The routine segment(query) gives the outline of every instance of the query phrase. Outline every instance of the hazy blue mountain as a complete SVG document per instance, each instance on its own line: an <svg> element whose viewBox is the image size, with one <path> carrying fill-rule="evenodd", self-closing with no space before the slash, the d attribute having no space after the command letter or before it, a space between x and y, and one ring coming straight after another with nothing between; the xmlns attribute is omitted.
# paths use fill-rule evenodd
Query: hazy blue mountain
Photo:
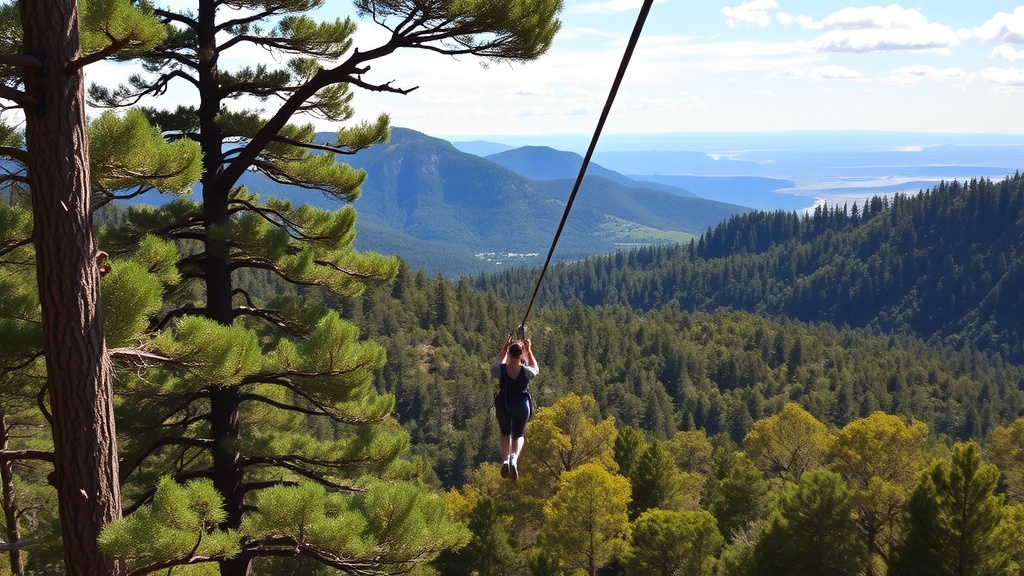
<svg viewBox="0 0 1024 576"><path fill-rule="evenodd" d="M583 157L573 152L560 151L546 146L526 146L489 155L485 158L533 180L571 179L574 184L583 161ZM682 196L697 196L690 191L660 182L650 182L639 179L634 179L591 162L587 168L586 175L600 177L630 188L639 187L668 192Z"/></svg>
<svg viewBox="0 0 1024 576"><path fill-rule="evenodd" d="M703 176L668 174L649 174L627 175L609 169L592 161L587 169L587 175L602 177L626 187L640 187L690 197L697 197L766 211L781 210L804 210L813 203L805 197L777 191L794 188L795 182L791 180L758 176ZM573 152L560 151L546 146L525 146L489 155L485 157L528 178L539 180L556 179L576 179L583 157ZM731 161L716 160L702 153L676 153L670 156L695 160L697 165L721 169L726 164L737 164ZM659 166L666 170L678 170L680 166L695 170L701 169L692 162L678 164L675 169L656 163L638 166L653 168ZM644 155L644 153L606 153L608 158L618 161ZM757 170L748 163L739 163L743 170Z"/></svg>
<svg viewBox="0 0 1024 576"><path fill-rule="evenodd" d="M451 142L454 147L460 151L484 157L515 148L515 146L504 144L480 140L474 140L470 141L465 141Z"/></svg>

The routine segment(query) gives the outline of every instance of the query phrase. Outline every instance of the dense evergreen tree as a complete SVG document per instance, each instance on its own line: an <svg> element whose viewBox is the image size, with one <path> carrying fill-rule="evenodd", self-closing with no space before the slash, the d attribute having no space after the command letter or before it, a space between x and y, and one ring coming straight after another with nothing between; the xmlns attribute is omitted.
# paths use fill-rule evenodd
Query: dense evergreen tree
<svg viewBox="0 0 1024 576"><path fill-rule="evenodd" d="M639 430L630 426L626 426L619 429L613 445L613 452L615 461L618 467L619 473L628 478L632 475L639 459L644 452L646 443L643 433Z"/></svg>
<svg viewBox="0 0 1024 576"><path fill-rule="evenodd" d="M165 23L166 40L141 56L146 71L116 89L94 85L89 94L98 104L117 106L162 93L171 82L195 88L195 104L172 111L148 108L149 117L167 133L198 142L204 156L198 203L180 201L156 210L139 209L129 214L129 227L108 237L112 251L131 243L137 231L149 231L182 243L185 255L180 264L185 282L152 325L164 330L152 347L187 372L163 370L147 379L126 379L125 395L144 400L126 405L125 422L132 431L125 474L132 484L132 509L151 500L152 474L170 469L176 479L208 478L223 497L226 514L219 527L225 531L248 530L238 553L218 559L222 574L250 574L258 557L304 556L342 570L399 569L463 540L463 534L434 513L433 503L413 484L379 484L358 478L366 472L392 481L411 476L396 459L408 447L406 436L391 429L392 396L377 394L371 385L372 374L383 366L384 349L362 340L356 328L333 313L294 297L260 302L242 275L244 270L266 270L292 285L325 288L343 301L396 276L397 262L374 254L358 254L352 249L354 212L350 206L330 213L271 199L262 201L239 185L248 169L258 170L277 182L305 187L344 202L356 200L365 174L337 162L335 157L387 140L388 118L340 129L330 142L316 141L314 126L290 124L297 113L341 123L352 118L350 87L400 94L412 89L370 79L367 64L403 48L422 48L450 55L467 54L499 61L527 61L544 53L558 27L558 0L482 3L355 2L358 13L391 31L389 42L370 49L352 49L353 20L315 21L305 14L322 5L322 0L292 0L274 3L200 1L154 12ZM364 515L370 546L318 540L296 527L302 520L280 515L292 501L329 503L327 521L339 522L344 514ZM265 49L285 63L276 69L258 63L230 69L223 65L229 55L250 46ZM281 102L267 114L230 106L233 101L250 97ZM434 321L446 321L447 288L440 285L428 308ZM390 498L393 506L411 507L404 517L377 516ZM405 536L400 544L387 539L396 529ZM331 491L326 497L307 486L309 482ZM340 502L335 495L356 493Z"/></svg>
<svg viewBox="0 0 1024 576"><path fill-rule="evenodd" d="M971 575L1006 574L1008 559L997 530L1002 513L1002 497L995 494L998 472L994 466L982 463L979 447L974 442L954 445L950 460L938 462L916 491L908 511L906 536L894 555L893 570L895 574L924 573L964 576ZM928 572L918 572L918 566L925 566Z"/></svg>
<svg viewBox="0 0 1024 576"><path fill-rule="evenodd" d="M723 536L731 541L741 536L755 525L765 514L769 484L761 472L743 453L730 446L717 452L715 474L707 480L702 502L704 508L712 513Z"/></svg>
<svg viewBox="0 0 1024 576"><path fill-rule="evenodd" d="M467 525L473 536L465 547L457 551L446 551L437 560L435 564L443 574L457 576L512 576L517 573L518 564L516 561L500 516L493 500L481 498L470 513Z"/></svg>
<svg viewBox="0 0 1024 576"><path fill-rule="evenodd" d="M685 500L683 475L659 440L654 440L647 444L630 473L626 475L630 482L632 496L629 509L631 519L635 520L644 512L651 509L678 510L684 507Z"/></svg>
<svg viewBox="0 0 1024 576"><path fill-rule="evenodd" d="M822 576L831 575L838 576L859 574L866 567L868 555L851 517L852 505L852 494L839 475L820 469L814 469L801 476L799 480L785 487L778 504L777 515L758 541L754 553L756 567L755 574L762 575Z"/></svg>

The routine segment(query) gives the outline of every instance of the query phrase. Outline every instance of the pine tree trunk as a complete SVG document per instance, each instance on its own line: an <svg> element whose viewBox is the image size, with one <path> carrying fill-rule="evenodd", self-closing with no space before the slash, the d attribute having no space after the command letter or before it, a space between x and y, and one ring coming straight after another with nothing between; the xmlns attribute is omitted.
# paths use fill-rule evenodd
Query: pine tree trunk
<svg viewBox="0 0 1024 576"><path fill-rule="evenodd" d="M0 484L2 484L2 497L3 513L6 527L5 536L8 543L17 545L21 538L17 510L12 463L9 459L0 460ZM20 550L14 545L8 552L11 571L15 576L24 576L24 563ZM9 446L9 429L4 410L0 406L0 452L8 451Z"/></svg>
<svg viewBox="0 0 1024 576"><path fill-rule="evenodd" d="M121 569L100 553L97 541L101 528L121 515L117 453L113 415L111 371L104 341L99 299L100 280L92 231L83 75L80 69L69 72L66 66L79 55L77 2L73 0L20 0L25 54L39 58L42 68L25 68L25 90L37 103L25 110L26 144L29 152L28 171L34 217L34 236L54 447L54 474L64 547L65 573L70 576L108 576L121 573Z"/></svg>
<svg viewBox="0 0 1024 576"><path fill-rule="evenodd" d="M202 187L204 217L206 221L204 278L206 289L206 317L229 326L234 320L232 297L233 286L230 263L230 248L211 228L228 224L230 217L228 198L230 188L221 184L222 162L222 135L216 119L221 107L217 56L216 23L217 2L203 0L198 3L197 20L197 40L200 56L197 63L197 75L201 97L197 111L201 135L199 140L204 156ZM214 486L223 497L227 517L223 527L236 530L240 525L245 508L244 473L241 455L234 446L239 434L240 390L236 387L214 387L210 392L210 419ZM251 576L253 559L245 551L219 563L221 576Z"/></svg>

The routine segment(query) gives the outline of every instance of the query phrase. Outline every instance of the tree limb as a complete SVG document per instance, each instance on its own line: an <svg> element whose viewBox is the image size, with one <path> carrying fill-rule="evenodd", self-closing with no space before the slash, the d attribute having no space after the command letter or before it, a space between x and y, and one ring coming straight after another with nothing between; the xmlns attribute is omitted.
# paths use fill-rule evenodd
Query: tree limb
<svg viewBox="0 0 1024 576"><path fill-rule="evenodd" d="M23 163L28 160L28 152L22 149L8 146L0 146L0 155L7 156L19 162Z"/></svg>
<svg viewBox="0 0 1024 576"><path fill-rule="evenodd" d="M53 462L54 456L52 451L32 450L6 450L0 452L0 462L7 462L19 460L33 460Z"/></svg>
<svg viewBox="0 0 1024 576"><path fill-rule="evenodd" d="M0 99L6 99L14 102L19 106L25 109L34 109L38 104L38 100L27 93L23 91L8 87L9 86L0 85Z"/></svg>

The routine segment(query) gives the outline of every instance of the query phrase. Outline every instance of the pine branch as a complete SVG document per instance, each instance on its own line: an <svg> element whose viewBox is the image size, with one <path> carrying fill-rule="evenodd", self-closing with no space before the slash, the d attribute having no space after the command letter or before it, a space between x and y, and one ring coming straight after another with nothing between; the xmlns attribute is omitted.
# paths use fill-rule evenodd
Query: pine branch
<svg viewBox="0 0 1024 576"><path fill-rule="evenodd" d="M147 368L151 367L155 364L162 365L171 365L185 367L189 366L188 363L176 358L156 354L139 348L122 347L110 349L109 354L112 359L125 360L139 368Z"/></svg>
<svg viewBox="0 0 1024 576"><path fill-rule="evenodd" d="M252 466L268 466L285 469L326 487L345 492L360 493L364 489L354 486L341 484L328 478L324 475L313 471L301 465L301 461L286 457L271 457L267 456L259 457L244 456L240 465L245 468ZM331 466L323 465L323 467L341 468L347 465L357 463L357 461L347 462L339 461L337 465Z"/></svg>
<svg viewBox="0 0 1024 576"><path fill-rule="evenodd" d="M304 542L299 542L289 536L250 541L245 544L244 549L258 556L268 556L287 557L304 556L318 561L330 567L335 568L351 576L387 576L408 573L409 567L403 566L401 570L396 570L392 572L382 571L381 562L368 560L359 562L347 559L336 553L319 548Z"/></svg>
<svg viewBox="0 0 1024 576"><path fill-rule="evenodd" d="M44 65L42 60L37 57L25 54L0 54L0 65L4 65L21 68L29 67L38 70L43 69Z"/></svg>
<svg viewBox="0 0 1024 576"><path fill-rule="evenodd" d="M152 501L157 489L153 487L141 494L138 499L126 507L123 508L122 515L127 516L136 511L143 506ZM212 470L207 469L203 470L176 474L173 479L180 484L190 480L201 478L208 479L212 477Z"/></svg>
<svg viewBox="0 0 1024 576"><path fill-rule="evenodd" d="M318 150L336 154L353 155L359 151L358 149L325 143L305 142L281 136L276 136L274 141L299 147L305 148L309 150Z"/></svg>
<svg viewBox="0 0 1024 576"><path fill-rule="evenodd" d="M177 12L174 12L159 8L154 8L153 13L156 16L162 18L164 23L176 22L190 28L194 28L198 26L198 22L194 19Z"/></svg>
<svg viewBox="0 0 1024 576"><path fill-rule="evenodd" d="M224 86L220 92L223 99L230 99L237 98L244 95L250 95L260 98L264 98L277 95L282 92L293 92L297 87L282 86L276 85L269 82L242 82Z"/></svg>
<svg viewBox="0 0 1024 576"><path fill-rule="evenodd" d="M23 91L8 87L9 86L0 85L0 99L6 99L12 101L20 107L26 109L35 109L38 105L38 100L34 97Z"/></svg>
<svg viewBox="0 0 1024 576"><path fill-rule="evenodd" d="M149 456L161 447L168 446L175 446L192 447L202 449L211 449L213 446L213 441L209 439L194 438L179 436L161 438L148 445L146 449L137 456L132 463L121 469L121 479L123 483L145 460Z"/></svg>
<svg viewBox="0 0 1024 576"><path fill-rule="evenodd" d="M268 310L256 307L244 306L239 306L234 309L234 318L248 316L262 319L288 334L297 337L302 337L306 335L306 331L292 325L285 321L276 311Z"/></svg>
<svg viewBox="0 0 1024 576"><path fill-rule="evenodd" d="M50 462L54 462L54 456L52 451L33 450L5 450L0 452L0 462L8 462L20 460L34 460Z"/></svg>
<svg viewBox="0 0 1024 576"><path fill-rule="evenodd" d="M90 104L99 108L112 108L127 107L137 105L145 96L158 96L164 94L170 81L175 78L182 78L191 83L194 87L198 88L199 84L197 80L180 70L175 70L171 72L160 76L154 82L135 92L130 94L119 95L115 101L109 102L100 102L90 98ZM114 96L110 96L112 101Z"/></svg>
<svg viewBox="0 0 1024 576"><path fill-rule="evenodd" d="M167 568L169 572L173 567L221 560L224 558L208 556L195 556L195 552L199 549L203 539L204 533L200 531L196 542L192 549L186 554L178 558L155 563L139 568L128 573L128 576L139 576Z"/></svg>
<svg viewBox="0 0 1024 576"><path fill-rule="evenodd" d="M354 418L342 415L337 412L331 410L318 403L316 408L306 408L292 404L282 403L258 394L246 393L241 396L240 401L255 401L283 410L313 416L320 416L328 418L333 421L339 423L353 425L362 425L375 423L380 421L380 418ZM291 389L295 389L291 386L285 386Z"/></svg>
<svg viewBox="0 0 1024 576"><path fill-rule="evenodd" d="M3 371L17 371L28 367L39 358L40 358L45 354L41 351L29 355L25 360L17 364L0 366ZM33 323L34 324L40 324L41 322L37 320L24 319L24 321Z"/></svg>
<svg viewBox="0 0 1024 576"><path fill-rule="evenodd" d="M272 5L261 12L252 13L247 16L226 21L217 26L217 31L224 31L237 26L242 26L256 22L262 21L264 19L277 14L287 12L288 8L286 6L278 5L276 6Z"/></svg>
<svg viewBox="0 0 1024 576"><path fill-rule="evenodd" d="M30 238L23 238L25 239L10 240L0 244L0 257L8 254L19 248L33 244L33 240Z"/></svg>
<svg viewBox="0 0 1024 576"><path fill-rule="evenodd" d="M21 163L27 162L28 158L28 152L24 149L7 146L0 146L0 155L9 157Z"/></svg>
<svg viewBox="0 0 1024 576"><path fill-rule="evenodd" d="M119 52L134 41L132 38L113 39L108 32L107 36L113 40L111 44L104 48L92 54L71 60L65 67L65 72L69 74L74 74L86 66L95 62L102 60Z"/></svg>
<svg viewBox="0 0 1024 576"><path fill-rule="evenodd" d="M388 277L384 274L367 273L359 272L353 269L341 267L329 261L319 259L315 259L314 263L334 270L343 274L351 278L357 278L367 280L372 280L385 281Z"/></svg>
<svg viewBox="0 0 1024 576"><path fill-rule="evenodd" d="M277 210L255 205L247 201L239 199L234 199L229 202L231 214L245 211L249 211L255 213L268 222L276 226L284 229L293 240L306 241L326 240L330 236L311 236L300 233L302 227L299 223Z"/></svg>
<svg viewBox="0 0 1024 576"><path fill-rule="evenodd" d="M110 190L105 187L99 186L97 190L94 190L94 198L99 195L99 198L94 200L93 205L93 211L115 200L127 200L136 197L154 189L152 186L145 186L139 185L135 191L121 194Z"/></svg>

